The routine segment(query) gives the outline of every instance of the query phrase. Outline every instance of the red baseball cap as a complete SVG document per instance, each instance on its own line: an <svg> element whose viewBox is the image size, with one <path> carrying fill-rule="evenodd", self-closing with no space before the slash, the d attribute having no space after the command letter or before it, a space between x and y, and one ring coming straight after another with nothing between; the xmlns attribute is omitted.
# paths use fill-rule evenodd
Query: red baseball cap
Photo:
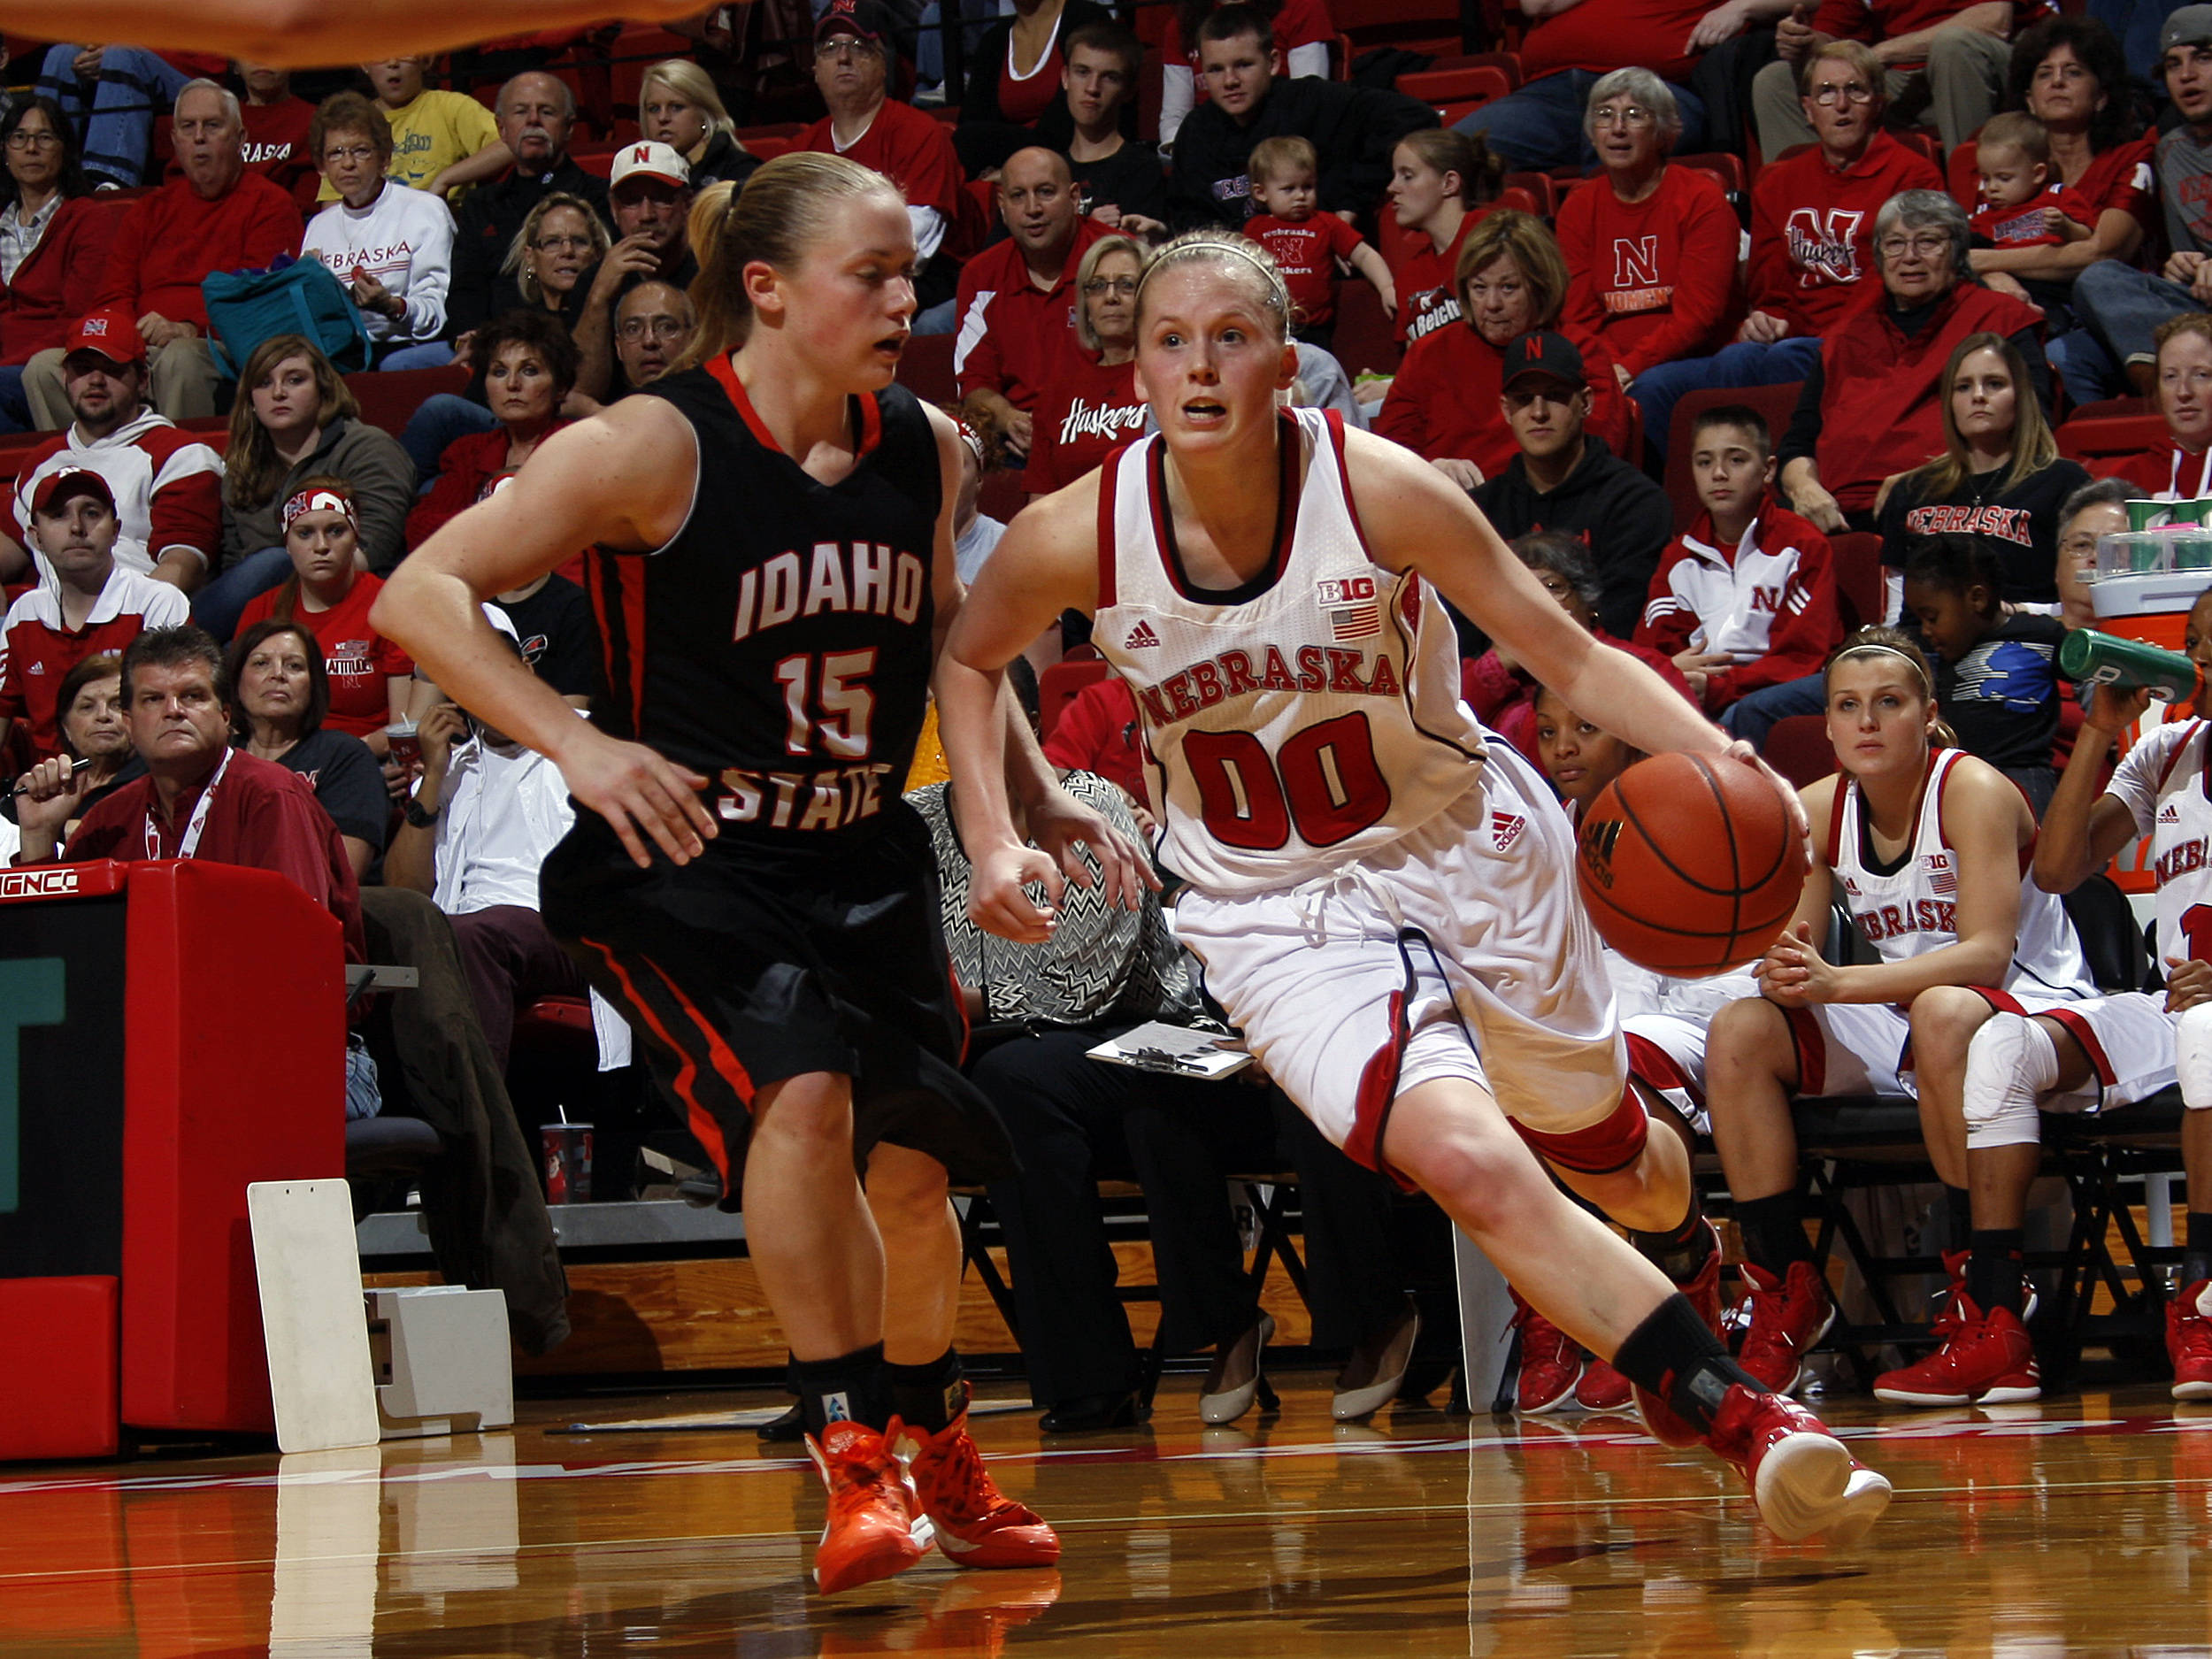
<svg viewBox="0 0 2212 1659"><path fill-rule="evenodd" d="M147 354L144 343L128 308L120 304L105 307L81 319L67 334L64 348L65 355L83 351L93 351L121 365L142 361Z"/></svg>
<svg viewBox="0 0 2212 1659"><path fill-rule="evenodd" d="M95 497L111 513L117 509L111 485L98 472L85 468L59 469L40 481L33 495L33 509L35 513L52 515L64 502L81 495Z"/></svg>

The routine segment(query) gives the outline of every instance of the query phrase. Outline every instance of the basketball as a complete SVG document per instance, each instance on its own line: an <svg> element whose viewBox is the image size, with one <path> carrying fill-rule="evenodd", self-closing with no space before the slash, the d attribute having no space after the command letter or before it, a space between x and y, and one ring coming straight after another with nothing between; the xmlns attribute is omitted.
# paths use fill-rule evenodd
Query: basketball
<svg viewBox="0 0 2212 1659"><path fill-rule="evenodd" d="M1804 872L1800 842L1785 804L1769 780L1749 763L1737 759L1671 753L1649 757L1629 767L1596 797L1580 824L1577 864L1579 887L1587 911L1605 941L1633 963L1657 972L1686 978L1717 974L1755 960L1781 933L1800 899Z"/></svg>

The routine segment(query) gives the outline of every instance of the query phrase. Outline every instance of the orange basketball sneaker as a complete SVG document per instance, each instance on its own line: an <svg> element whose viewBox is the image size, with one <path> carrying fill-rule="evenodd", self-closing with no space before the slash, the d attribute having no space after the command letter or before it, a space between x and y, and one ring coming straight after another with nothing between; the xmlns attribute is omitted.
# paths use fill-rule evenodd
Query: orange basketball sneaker
<svg viewBox="0 0 2212 1659"><path fill-rule="evenodd" d="M912 1484L941 1549L956 1565L972 1569L1048 1567L1059 1559L1060 1543L1052 1527L1025 1506L1004 1495L994 1484L968 1432L965 1404L944 1428L931 1434L895 1421L886 1439L910 1469Z"/></svg>
<svg viewBox="0 0 2212 1659"><path fill-rule="evenodd" d="M1939 1348L1913 1364L1879 1375L1874 1382L1875 1396L1887 1402L1926 1407L2026 1402L2040 1398L2039 1370L2031 1338L2018 1314L2001 1306L1984 1311L1962 1289L1955 1294L1938 1329L1945 1338Z"/></svg>
<svg viewBox="0 0 2212 1659"><path fill-rule="evenodd" d="M810 1435L805 1442L824 1479L828 1494L826 1524L817 1548L814 1576L821 1593L830 1594L891 1576L916 1563L930 1548L933 1531L904 1463L893 1448L903 1430L895 1417L882 1433L848 1419L830 1423L818 1440Z"/></svg>
<svg viewBox="0 0 2212 1659"><path fill-rule="evenodd" d="M1679 1448L1701 1443L1744 1476L1763 1520L1780 1539L1793 1542L1821 1534L1831 1543L1847 1547L1863 1537L1887 1508L1893 1490L1886 1478L1858 1463L1843 1443L1812 1412L1781 1393L1762 1393L1740 1383L1730 1386L1709 1430L1701 1434L1657 1396L1639 1386L1634 1393L1647 1430L1663 1443Z"/></svg>
<svg viewBox="0 0 2212 1659"><path fill-rule="evenodd" d="M1741 1267L1752 1302L1752 1321L1738 1358L1744 1370L1777 1394L1793 1394L1801 1379L1804 1356L1820 1342L1838 1317L1827 1286L1812 1263L1801 1261L1791 1263L1781 1279L1747 1261Z"/></svg>
<svg viewBox="0 0 2212 1659"><path fill-rule="evenodd" d="M1525 1415L1540 1415L1556 1409L1572 1396L1584 1372L1586 1359L1582 1348L1515 1292L1510 1292L1517 1310L1509 1325L1520 1332L1519 1374L1517 1387L1517 1410Z"/></svg>

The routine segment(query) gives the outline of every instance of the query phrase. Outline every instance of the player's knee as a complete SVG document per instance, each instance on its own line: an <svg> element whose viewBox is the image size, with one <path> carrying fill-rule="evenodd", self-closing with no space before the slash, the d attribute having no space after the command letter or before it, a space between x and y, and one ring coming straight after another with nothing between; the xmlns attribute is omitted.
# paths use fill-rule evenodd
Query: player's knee
<svg viewBox="0 0 2212 1659"><path fill-rule="evenodd" d="M854 1128L849 1089L839 1079L810 1074L789 1079L764 1091L755 1103L751 1139L755 1151L768 1146L784 1147L803 1156L841 1156L850 1160Z"/></svg>
<svg viewBox="0 0 2212 1659"><path fill-rule="evenodd" d="M1526 1154L1507 1136L1463 1133L1429 1139L1391 1155L1395 1166L1456 1215L1478 1220L1494 1212L1521 1182L1542 1178Z"/></svg>
<svg viewBox="0 0 2212 1659"><path fill-rule="evenodd" d="M2185 1010L2178 1017L2176 1036L2177 1079L2185 1106L2194 1111L2212 1108L2212 1003L2203 1003Z"/></svg>
<svg viewBox="0 0 2212 1659"><path fill-rule="evenodd" d="M1963 987L1939 986L1922 992L1910 1004L1909 1019L1916 1062L1924 1066L1932 1060L1964 1056L1976 1033L1987 1022L1993 1010L1990 1003L1977 992Z"/></svg>
<svg viewBox="0 0 2212 1659"><path fill-rule="evenodd" d="M1706 1064L1709 1079L1749 1071L1778 1075L1793 1056L1786 1019L1780 1008L1761 997L1747 997L1725 1004L1713 1016L1708 1033Z"/></svg>

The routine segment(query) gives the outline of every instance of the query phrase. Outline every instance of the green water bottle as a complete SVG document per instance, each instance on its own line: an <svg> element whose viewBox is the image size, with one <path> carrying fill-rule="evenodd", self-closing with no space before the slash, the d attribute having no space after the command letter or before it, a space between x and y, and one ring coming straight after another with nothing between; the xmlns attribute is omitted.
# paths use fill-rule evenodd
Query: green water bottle
<svg viewBox="0 0 2212 1659"><path fill-rule="evenodd" d="M2202 684L2202 669L2188 657L2137 640L2120 637L2091 629L2077 629L2067 635L2057 656L2062 670L2076 681L2131 688L2147 687L2154 699L2177 703L2195 697Z"/></svg>

